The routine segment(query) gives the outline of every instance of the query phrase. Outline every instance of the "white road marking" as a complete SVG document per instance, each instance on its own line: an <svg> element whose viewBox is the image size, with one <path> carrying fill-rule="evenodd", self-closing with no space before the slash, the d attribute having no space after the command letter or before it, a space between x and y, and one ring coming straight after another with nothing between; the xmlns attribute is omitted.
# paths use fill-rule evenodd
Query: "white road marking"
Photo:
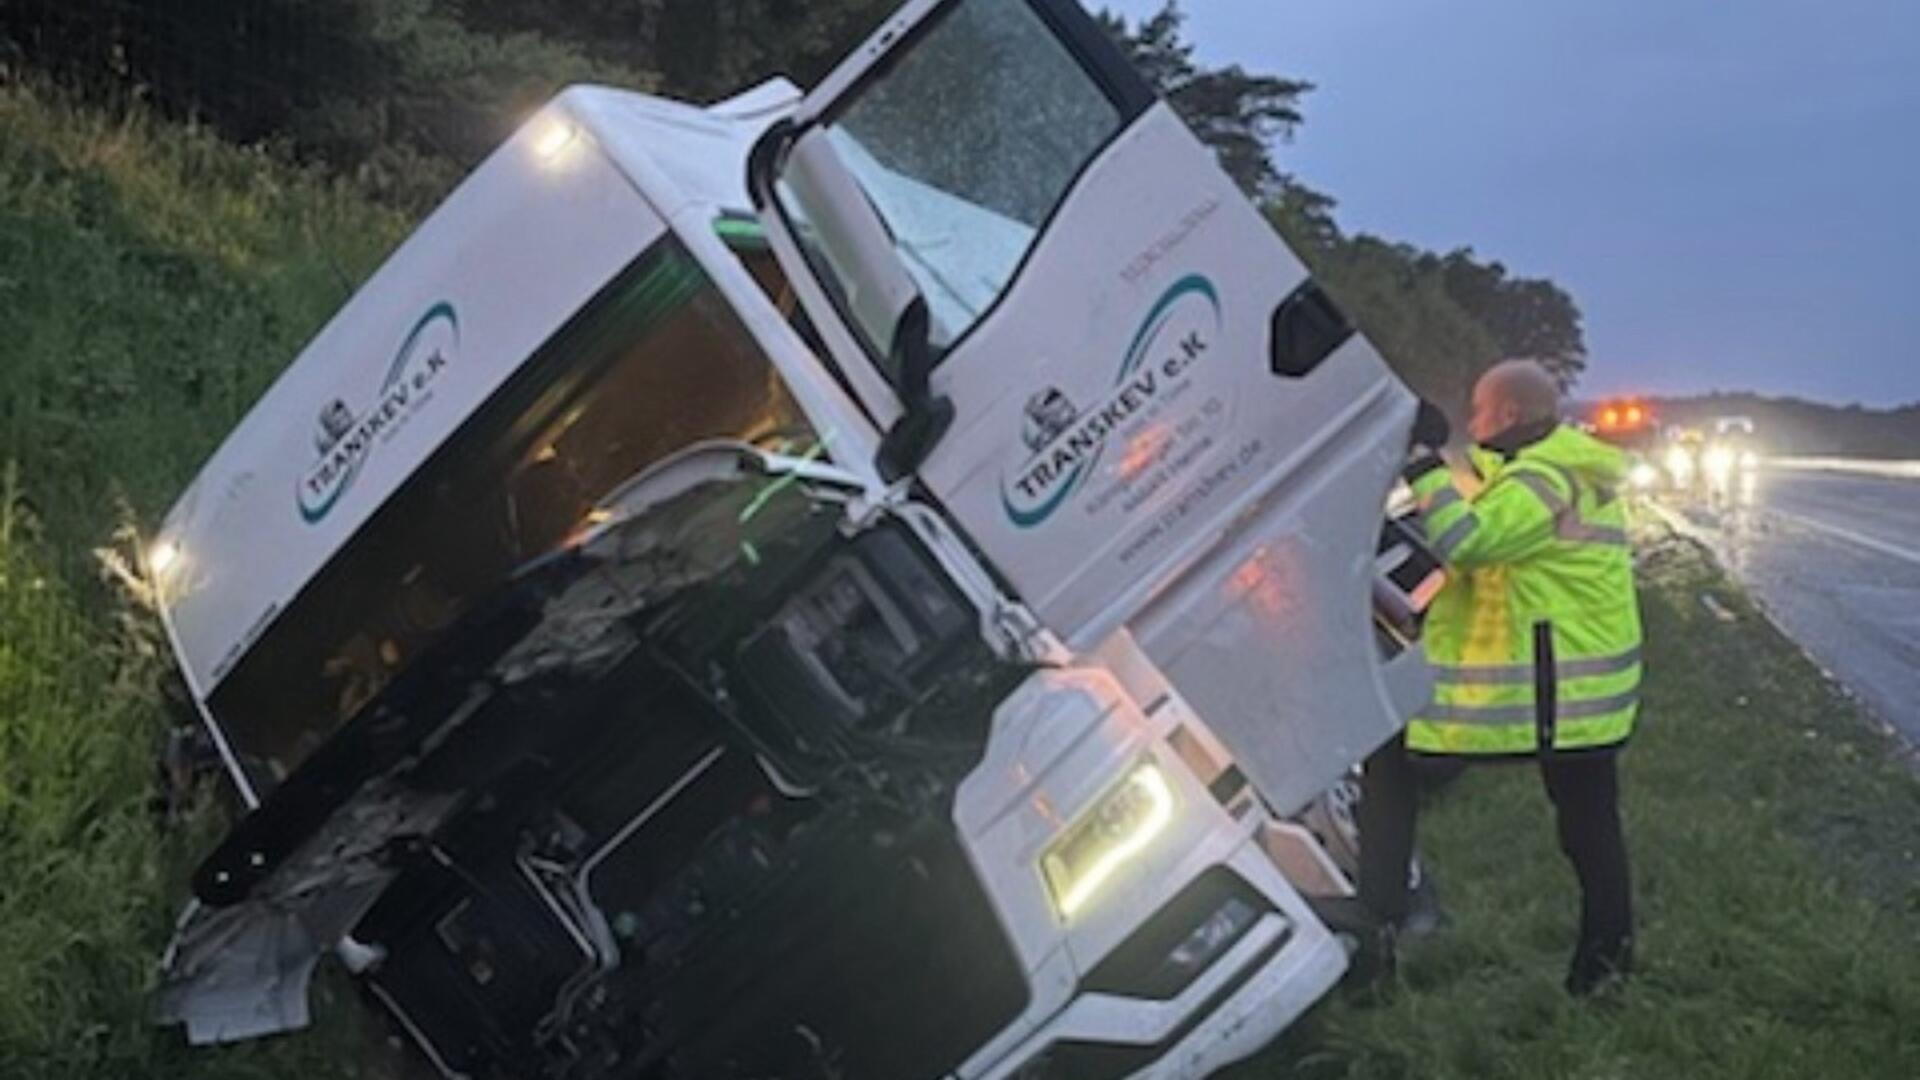
<svg viewBox="0 0 1920 1080"><path fill-rule="evenodd" d="M1920 478L1920 461L1880 460L1836 458L1782 458L1764 458L1764 465L1770 468L1840 472L1896 478L1913 479Z"/></svg>
<svg viewBox="0 0 1920 1080"><path fill-rule="evenodd" d="M1769 508L1766 513L1842 540L1915 565L1920 565L1920 552L1805 516Z"/></svg>

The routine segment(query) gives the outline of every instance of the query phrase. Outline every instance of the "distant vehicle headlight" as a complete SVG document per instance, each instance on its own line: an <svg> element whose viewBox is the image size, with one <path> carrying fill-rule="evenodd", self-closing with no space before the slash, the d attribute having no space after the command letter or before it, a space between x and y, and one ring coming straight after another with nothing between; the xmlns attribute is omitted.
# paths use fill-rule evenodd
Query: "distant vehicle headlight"
<svg viewBox="0 0 1920 1080"><path fill-rule="evenodd" d="M1061 834L1042 855L1041 867L1060 914L1070 917L1086 906L1103 884L1127 863L1138 857L1173 820L1174 796L1169 782L1157 766L1148 762L1137 767L1120 783L1107 792Z"/></svg>
<svg viewBox="0 0 1920 1080"><path fill-rule="evenodd" d="M1665 459L1666 468L1673 476L1676 482L1684 484L1694 469L1694 455L1683 446L1674 446L1668 450Z"/></svg>
<svg viewBox="0 0 1920 1080"><path fill-rule="evenodd" d="M1629 480L1633 487L1642 490L1652 489L1658 484L1660 477L1660 471L1649 463L1641 462L1633 466L1629 474Z"/></svg>
<svg viewBox="0 0 1920 1080"><path fill-rule="evenodd" d="M1716 446L1706 452L1703 459L1703 467L1709 475L1715 478L1724 478L1731 473L1736 463L1736 456L1732 450L1723 446Z"/></svg>
<svg viewBox="0 0 1920 1080"><path fill-rule="evenodd" d="M1749 450L1744 452L1740 455L1739 464L1742 469L1749 470L1756 469L1760 462L1759 455L1753 451Z"/></svg>

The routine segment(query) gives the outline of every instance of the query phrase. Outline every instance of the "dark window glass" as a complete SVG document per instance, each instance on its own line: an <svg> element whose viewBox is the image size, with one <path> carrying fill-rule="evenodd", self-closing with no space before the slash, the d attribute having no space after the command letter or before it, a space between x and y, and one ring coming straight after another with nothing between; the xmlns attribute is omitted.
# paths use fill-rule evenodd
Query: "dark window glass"
<svg viewBox="0 0 1920 1080"><path fill-rule="evenodd" d="M812 447L813 434L776 372L694 261L677 243L667 239L622 273L432 455L309 584L211 696L210 706L262 794L302 761L476 600L499 586L516 566L553 548L583 525L591 509L609 490L654 462L701 440L730 437L795 450Z"/></svg>

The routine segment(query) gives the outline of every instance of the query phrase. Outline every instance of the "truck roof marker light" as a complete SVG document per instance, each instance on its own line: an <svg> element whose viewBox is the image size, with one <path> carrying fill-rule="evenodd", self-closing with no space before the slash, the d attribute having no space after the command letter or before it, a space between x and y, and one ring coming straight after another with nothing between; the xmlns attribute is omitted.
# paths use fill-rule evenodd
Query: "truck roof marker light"
<svg viewBox="0 0 1920 1080"><path fill-rule="evenodd" d="M160 609L170 608L192 586L189 554L176 538L166 537L135 547L135 565L128 566L126 560L115 557L113 561L119 575L135 584Z"/></svg>
<svg viewBox="0 0 1920 1080"><path fill-rule="evenodd" d="M155 543L147 550L147 563L151 574L157 576L165 573L168 569L176 564L181 553L178 545L170 541L163 540Z"/></svg>
<svg viewBox="0 0 1920 1080"><path fill-rule="evenodd" d="M576 125L563 119L547 118L539 122L543 125L534 137L533 150L537 158L548 163L554 163L566 149L576 141L579 133Z"/></svg>

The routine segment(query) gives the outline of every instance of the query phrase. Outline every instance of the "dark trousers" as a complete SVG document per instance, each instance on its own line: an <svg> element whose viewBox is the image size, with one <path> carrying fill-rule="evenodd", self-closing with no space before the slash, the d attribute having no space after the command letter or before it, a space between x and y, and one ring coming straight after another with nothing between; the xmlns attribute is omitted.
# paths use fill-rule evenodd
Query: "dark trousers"
<svg viewBox="0 0 1920 1080"><path fill-rule="evenodd" d="M1618 808L1617 753L1609 750L1550 755L1538 759L1544 784L1554 806L1560 846L1576 871L1581 891L1580 947L1613 953L1630 942L1632 931L1631 893L1627 856ZM1359 877L1360 899L1374 915L1399 924L1407 917L1410 901L1408 878L1417 814L1418 776L1401 734L1365 760L1358 820L1361 842Z"/></svg>

